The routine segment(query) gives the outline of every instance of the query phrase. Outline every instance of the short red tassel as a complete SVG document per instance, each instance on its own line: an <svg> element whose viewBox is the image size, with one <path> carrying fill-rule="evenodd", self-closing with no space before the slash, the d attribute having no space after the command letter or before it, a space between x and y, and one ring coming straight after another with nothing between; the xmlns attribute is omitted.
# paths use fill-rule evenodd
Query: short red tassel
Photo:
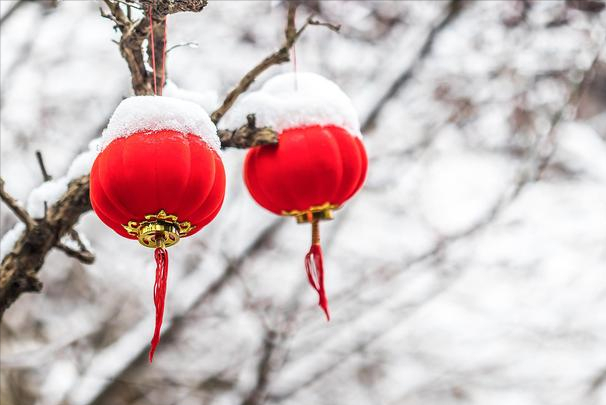
<svg viewBox="0 0 606 405"><path fill-rule="evenodd" d="M154 253L157 266L156 269L156 276L154 288L154 301L156 309L156 316L155 329L151 344L151 348L149 354L149 361L152 362L155 351L160 339L160 331L162 325L165 301L168 270L168 253L166 249L160 247L155 249L155 253Z"/></svg>
<svg viewBox="0 0 606 405"><path fill-rule="evenodd" d="M324 284L323 253L320 243L319 230L319 226L317 220L312 221L312 244L310 249L305 258L305 265L308 278L310 285L319 293L319 306L323 309L328 322L330 319L328 304Z"/></svg>

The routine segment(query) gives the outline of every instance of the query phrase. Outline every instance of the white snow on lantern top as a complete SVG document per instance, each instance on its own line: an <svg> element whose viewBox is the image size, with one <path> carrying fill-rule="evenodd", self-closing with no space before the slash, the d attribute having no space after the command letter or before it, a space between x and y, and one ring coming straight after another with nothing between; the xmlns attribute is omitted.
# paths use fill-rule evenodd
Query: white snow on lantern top
<svg viewBox="0 0 606 405"><path fill-rule="evenodd" d="M198 136L217 152L220 152L220 141L217 135L216 127L205 110L199 105L189 101L163 96L135 96L123 100L116 109L102 135L102 144L103 148L115 139L129 136L139 132L165 130L172 130L186 134L192 134Z"/></svg>
<svg viewBox="0 0 606 405"><path fill-rule="evenodd" d="M352 136L361 137L359 118L351 100L335 83L317 74L308 72L287 73L276 76L267 81L259 90L245 95L231 108L220 123L221 128L235 129L245 124L245 118L247 114L254 113L256 117L256 126L261 127L270 127L279 132L290 128L313 125L333 125L341 127L348 131Z"/></svg>

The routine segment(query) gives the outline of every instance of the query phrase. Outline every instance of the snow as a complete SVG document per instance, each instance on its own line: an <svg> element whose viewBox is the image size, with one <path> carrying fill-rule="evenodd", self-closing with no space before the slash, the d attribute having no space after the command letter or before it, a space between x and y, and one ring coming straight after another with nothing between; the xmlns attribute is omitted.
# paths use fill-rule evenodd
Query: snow
<svg viewBox="0 0 606 405"><path fill-rule="evenodd" d="M245 117L251 113L255 113L257 126L261 127L268 126L279 132L294 127L314 125L333 125L345 128L352 136L361 137L359 118L351 100L340 88L337 84L317 74L309 72L292 72L274 76L263 85L260 90L243 95L225 116L220 124L221 128L238 128L246 123Z"/></svg>
<svg viewBox="0 0 606 405"><path fill-rule="evenodd" d="M13 249L14 245L21 235L25 230L25 225L21 222L17 222L15 226L6 232L3 236L0 242L0 260L3 260L6 255Z"/></svg>
<svg viewBox="0 0 606 405"><path fill-rule="evenodd" d="M31 191L26 204L26 209L32 218L40 218L44 217L44 210L45 204L49 207L59 200L66 191L68 187L69 182L83 176L88 175L97 155L100 150L101 138L95 138L89 144L87 150L77 155L69 166L66 176L45 182L35 188ZM11 251L16 241L25 229L22 223L18 223L1 238L0 260ZM90 243L84 234L80 234L81 240L85 245L91 251Z"/></svg>
<svg viewBox="0 0 606 405"><path fill-rule="evenodd" d="M469 228L487 214L488 210L495 204L504 192L506 185L510 183L512 175L511 169L505 160L487 153L475 153L466 150L455 141L460 138L460 134L455 130L447 128L438 135L439 139L435 142L436 154L426 162L422 175L423 181L419 187L418 204L424 217L438 233L445 235L449 235L464 231Z"/></svg>
<svg viewBox="0 0 606 405"><path fill-rule="evenodd" d="M188 101L198 104L206 111L212 111L218 107L219 103L219 98L217 92L213 90L199 91L194 91L181 88L172 81L168 79L163 91L163 96L171 97Z"/></svg>
<svg viewBox="0 0 606 405"><path fill-rule="evenodd" d="M103 133L102 147L106 146L114 139L128 136L138 132L169 129L187 134L193 134L198 136L217 152L220 153L220 141L217 135L217 129L206 112L201 106L190 101L164 96L135 96L123 100L116 109Z"/></svg>
<svg viewBox="0 0 606 405"><path fill-rule="evenodd" d="M582 123L566 123L560 126L557 134L559 141L559 147L556 153L555 160L560 161L574 171L582 173L596 181L606 182L606 154L606 145L597 132L589 125Z"/></svg>
<svg viewBox="0 0 606 405"><path fill-rule="evenodd" d="M88 150L76 156L68 169L67 174L67 178L70 180L89 174L95 159L101 149L102 137L93 139L88 146Z"/></svg>
<svg viewBox="0 0 606 405"><path fill-rule="evenodd" d="M45 214L45 203L49 207L59 200L62 195L67 191L68 185L68 180L66 176L53 181L45 182L31 192L27 204L27 210L33 218L42 218Z"/></svg>

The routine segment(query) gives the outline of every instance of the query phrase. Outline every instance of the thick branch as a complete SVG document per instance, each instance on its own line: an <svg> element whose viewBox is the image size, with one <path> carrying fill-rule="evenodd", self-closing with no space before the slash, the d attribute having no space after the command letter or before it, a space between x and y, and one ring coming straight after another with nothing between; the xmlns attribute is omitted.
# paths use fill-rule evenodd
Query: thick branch
<svg viewBox="0 0 606 405"><path fill-rule="evenodd" d="M50 207L45 218L36 220L30 231L24 232L14 246L11 252L3 258L0 269L0 319L8 307L24 292L37 292L42 288L42 284L37 278L36 274L42 266L47 253L58 244L62 236L71 231L81 215L90 209L88 175L71 182L65 195L56 203Z"/></svg>
<svg viewBox="0 0 606 405"><path fill-rule="evenodd" d="M247 117L247 124L235 130L219 130L218 133L223 148L228 147L243 149L262 145L278 143L277 133L270 128L257 128L255 124L255 118L254 114L249 114Z"/></svg>
<svg viewBox="0 0 606 405"><path fill-rule="evenodd" d="M102 11L103 16L115 22L117 28L122 34L119 43L120 51L128 66L131 73L131 84L136 95L149 95L154 94L154 79L159 92L161 92L162 82L162 69L165 51L164 34L167 15L184 11L199 12L207 5L207 0L157 1L139 0L145 16L139 20L134 21L122 10L118 1L114 0L103 0L111 14L106 14ZM150 66L156 66L156 74L147 70L145 63L145 56L143 52L143 43L150 35L150 25L149 16L150 6L153 22L155 58L152 59L151 47L148 47L147 59Z"/></svg>

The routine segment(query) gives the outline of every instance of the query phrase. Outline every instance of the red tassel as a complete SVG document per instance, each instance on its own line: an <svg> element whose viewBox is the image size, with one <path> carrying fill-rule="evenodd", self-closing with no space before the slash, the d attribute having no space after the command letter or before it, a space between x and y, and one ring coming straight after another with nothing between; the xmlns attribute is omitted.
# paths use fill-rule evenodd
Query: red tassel
<svg viewBox="0 0 606 405"><path fill-rule="evenodd" d="M162 325L165 301L168 270L168 253L166 249L160 247L155 249L155 253L154 253L157 266L156 269L156 276L154 288L154 301L156 309L156 316L155 329L151 344L151 348L149 354L149 361L152 362L155 351L160 339L160 331Z"/></svg>
<svg viewBox="0 0 606 405"><path fill-rule="evenodd" d="M319 305L324 312L328 322L330 319L328 304L324 284L323 256L321 246L319 243L313 243L305 258L305 265L308 278L310 285L319 293Z"/></svg>

